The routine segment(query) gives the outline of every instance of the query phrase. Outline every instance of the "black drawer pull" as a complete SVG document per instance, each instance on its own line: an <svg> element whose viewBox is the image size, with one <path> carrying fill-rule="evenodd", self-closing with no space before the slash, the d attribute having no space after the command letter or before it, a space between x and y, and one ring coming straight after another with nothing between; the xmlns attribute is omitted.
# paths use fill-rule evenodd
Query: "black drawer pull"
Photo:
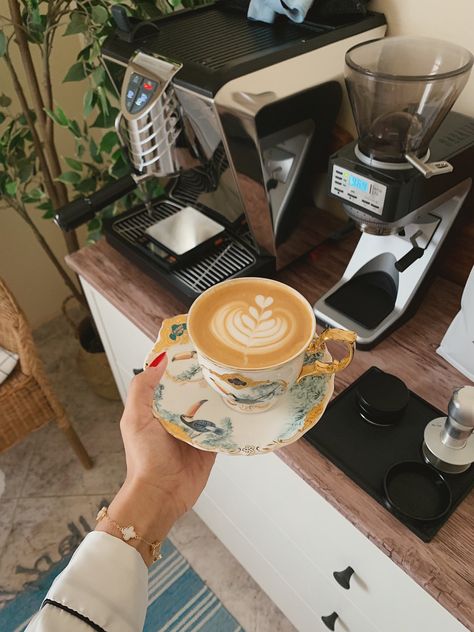
<svg viewBox="0 0 474 632"><path fill-rule="evenodd" d="M329 630L334 631L335 629L335 623L338 618L338 614L334 611L333 613L327 616L322 616L321 619L325 625Z"/></svg>
<svg viewBox="0 0 474 632"><path fill-rule="evenodd" d="M354 569L350 566L342 571L338 572L338 571L333 572L333 575L338 584L345 589L350 589L350 579L354 573Z"/></svg>

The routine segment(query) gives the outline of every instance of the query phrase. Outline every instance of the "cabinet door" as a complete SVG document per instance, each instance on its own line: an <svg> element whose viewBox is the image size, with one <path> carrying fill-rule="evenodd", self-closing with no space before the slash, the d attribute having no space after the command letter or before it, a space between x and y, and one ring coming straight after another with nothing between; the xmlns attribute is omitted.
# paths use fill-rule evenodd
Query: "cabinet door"
<svg viewBox="0 0 474 632"><path fill-rule="evenodd" d="M323 577L312 561L268 516L260 507L257 499L249 497L217 463L213 471L208 484L195 509L200 516L213 530L219 538L297 628L298 632L327 632L329 623L325 625L322 619L336 612L337 618L333 629L337 632L377 632L365 617Z"/></svg>
<svg viewBox="0 0 474 632"><path fill-rule="evenodd" d="M134 375L133 369L142 368L144 360L152 346L153 342L97 291L81 277L81 282L90 308L100 336L119 391L124 402L129 384Z"/></svg>
<svg viewBox="0 0 474 632"><path fill-rule="evenodd" d="M369 620L374 628L381 632L467 632L465 628L412 579L374 545L274 454L249 457L218 457L208 491L218 508L230 501L212 478L225 475L237 490L265 516L266 529L269 539L275 531L281 531L300 556L302 577L307 573L307 565L312 564L341 599L348 601ZM350 582L350 589L346 590L337 584L332 572L342 570L348 566L354 567L355 573ZM281 577L287 577L289 571L283 555L279 554L270 560ZM247 505L241 504L241 517L237 511L235 515L236 530L246 521ZM254 545L258 540L258 535L249 528L247 537ZM216 516L211 513L204 518L211 529ZM280 603L271 595L289 618L293 620ZM225 544L226 533L218 534ZM258 547L265 546L265 540Z"/></svg>

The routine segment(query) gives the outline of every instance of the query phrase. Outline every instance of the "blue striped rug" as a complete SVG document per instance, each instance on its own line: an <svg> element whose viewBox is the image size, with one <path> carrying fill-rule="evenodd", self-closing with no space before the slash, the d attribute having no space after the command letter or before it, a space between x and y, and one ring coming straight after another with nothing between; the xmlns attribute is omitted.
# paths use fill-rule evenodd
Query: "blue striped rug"
<svg viewBox="0 0 474 632"><path fill-rule="evenodd" d="M160 562L152 566L149 573L149 596L148 609L143 632L244 632L242 628L169 540L166 540L162 548L163 557ZM33 584L28 587L0 611L0 632L22 632L34 614L38 610L49 587L54 579L68 563L71 554L58 563Z"/></svg>

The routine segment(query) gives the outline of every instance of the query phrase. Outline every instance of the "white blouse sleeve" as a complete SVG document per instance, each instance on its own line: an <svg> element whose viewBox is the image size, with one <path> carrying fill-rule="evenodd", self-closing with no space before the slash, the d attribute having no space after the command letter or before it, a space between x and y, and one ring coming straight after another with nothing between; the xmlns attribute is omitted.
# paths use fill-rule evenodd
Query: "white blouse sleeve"
<svg viewBox="0 0 474 632"><path fill-rule="evenodd" d="M146 614L148 595L148 574L146 565L138 552L121 540L104 532L91 532L85 538L72 557L68 565L54 581L39 611L31 621L26 632L88 632L94 630L98 632L141 632Z"/></svg>

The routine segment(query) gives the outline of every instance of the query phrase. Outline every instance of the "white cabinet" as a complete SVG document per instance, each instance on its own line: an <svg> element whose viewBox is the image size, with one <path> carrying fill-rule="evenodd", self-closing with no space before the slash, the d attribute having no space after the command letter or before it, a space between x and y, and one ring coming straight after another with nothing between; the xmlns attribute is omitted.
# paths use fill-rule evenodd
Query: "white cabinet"
<svg viewBox="0 0 474 632"><path fill-rule="evenodd" d="M342 632L361 630L384 632L466 632L466 628L365 537L310 486L274 454L243 458L219 455L204 496L197 502L196 511L301 632L320 629L320 616L336 611L340 618L334 629ZM341 587L333 577L333 572L342 570L350 565L355 571L348 591Z"/></svg>
<svg viewBox="0 0 474 632"><path fill-rule="evenodd" d="M274 601L300 632L324 632L328 629L320 618L336 612L338 616L335 625L336 632L467 632L465 628L424 590L364 536L275 454L250 457L235 457L219 455L205 491L196 505L196 512ZM86 282L81 280L121 394L124 399L134 368L140 368L153 342ZM344 570L348 565L354 569L349 590L342 588L334 579L333 572Z"/></svg>
<svg viewBox="0 0 474 632"><path fill-rule="evenodd" d="M134 375L133 370L142 368L144 359L154 343L134 325L129 320L86 281L81 277L81 283L100 336L119 391L124 402L129 384Z"/></svg>

